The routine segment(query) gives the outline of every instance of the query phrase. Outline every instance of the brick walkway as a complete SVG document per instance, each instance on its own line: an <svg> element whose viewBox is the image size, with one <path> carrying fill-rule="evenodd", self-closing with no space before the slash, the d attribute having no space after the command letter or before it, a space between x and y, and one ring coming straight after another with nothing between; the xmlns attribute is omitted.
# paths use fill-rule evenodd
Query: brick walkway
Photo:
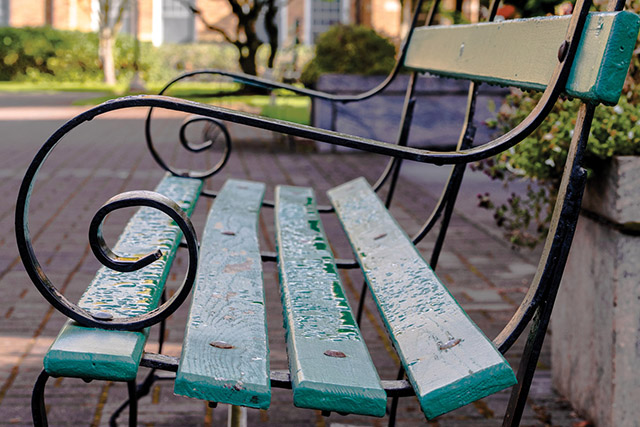
<svg viewBox="0 0 640 427"><path fill-rule="evenodd" d="M125 120L120 117L94 121L75 131L50 157L41 172L31 204L31 231L37 255L50 279L72 300L77 300L99 265L88 248L86 235L90 219L99 206L110 197L125 190L153 188L163 174L146 152L141 119ZM65 319L49 307L28 280L16 251L13 222L16 194L26 166L46 137L62 123L58 119L44 120L41 109L37 120L0 121L1 136L0 157L0 193L3 201L0 216L0 289L3 304L0 308L0 425L30 425L30 396L32 384L41 369L43 356ZM475 208L475 194L486 185L483 177L472 176L464 188L437 271L451 291L489 337L495 337L521 300L534 271L536 254L514 252L492 227L490 215ZM267 145L255 143L237 143L227 168L208 185L217 189L228 176L268 182L268 198L272 197L274 184L314 185L325 202L324 190L359 175L374 180L384 166L384 158L359 154L311 154L304 143L294 154L283 141ZM122 384L95 381L87 385L78 379L50 380L47 392L47 406L51 425L107 425L109 416L126 395ZM171 381L159 382L140 403L140 424L151 426L170 425L221 425L226 419L226 406L210 409L202 402L173 396ZM441 186L427 183L428 179L441 185L446 171L435 167L429 172L419 165L411 165L403 176L392 212L409 234L417 230L421 221L435 203ZM293 408L290 391L274 390L270 411L248 410L249 425L382 426L387 420L333 414L326 419L319 412ZM522 425L571 425L581 421L551 389L548 345L544 349ZM436 419L429 424L441 426L500 425L509 394L505 391ZM395 378L398 364L370 299L362 329L382 378ZM281 369L287 366L275 267L269 264L265 271L272 368ZM155 130L161 150L169 158L177 158L179 151L175 142L178 121L167 117ZM167 352L178 356L187 309L183 307L168 321ZM336 219L328 219L325 225L336 256L350 258L350 250ZM397 425L422 425L426 422L413 397L401 403ZM272 213L266 210L261 219L262 248L274 250ZM345 286L354 306L363 280L357 271L344 275ZM114 240L124 221L116 214L105 229L108 241ZM209 202L202 199L193 217L196 227L202 227ZM185 259L179 257L170 287L180 281ZM518 358L522 342L516 344L507 358L512 361ZM187 158L185 165L198 168L203 159ZM427 254L433 243L428 239L418 247ZM153 341L148 350L154 351Z"/></svg>

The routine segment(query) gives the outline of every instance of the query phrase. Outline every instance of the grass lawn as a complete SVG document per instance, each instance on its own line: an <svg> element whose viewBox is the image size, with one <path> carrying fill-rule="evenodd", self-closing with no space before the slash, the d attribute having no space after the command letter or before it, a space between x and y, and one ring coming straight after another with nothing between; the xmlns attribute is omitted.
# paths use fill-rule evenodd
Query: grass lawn
<svg viewBox="0 0 640 427"><path fill-rule="evenodd" d="M218 82L212 83L189 82L182 83L171 89L168 95L200 102L223 106L231 106L246 105L252 110L257 110L262 116L290 121L302 124L310 124L310 113L311 103L309 98L294 95L285 91L276 91L277 96L273 97L265 95L219 96L220 92L232 92L239 89L240 85L232 82ZM73 105L82 105L93 106L117 97L134 94L127 92L127 84L121 84L114 86L110 86L100 83L58 83L44 82L40 83L20 82L0 82L0 91L16 93L23 92L54 92L58 91L81 92L96 92L96 97L76 101ZM162 88L161 84L154 85L147 85L147 93L158 93Z"/></svg>

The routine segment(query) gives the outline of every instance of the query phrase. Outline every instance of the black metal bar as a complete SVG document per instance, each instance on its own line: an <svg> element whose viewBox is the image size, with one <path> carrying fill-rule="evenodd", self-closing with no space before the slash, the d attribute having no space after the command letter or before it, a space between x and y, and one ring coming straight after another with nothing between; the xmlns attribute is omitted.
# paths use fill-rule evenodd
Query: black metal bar
<svg viewBox="0 0 640 427"><path fill-rule="evenodd" d="M359 267L359 265L356 260L350 259L341 259L339 258L334 260L338 268L343 269L355 269ZM266 251L261 253L261 257L262 261L267 262L277 262L278 260L276 252L268 252Z"/></svg>
<svg viewBox="0 0 640 427"><path fill-rule="evenodd" d="M397 142L397 146L407 146L411 127L416 100L413 95L414 95L418 77L418 73L411 73L405 96L405 100L401 117L401 126L398 133ZM378 191L384 184L389 177L391 177L389 188L385 205L389 207L392 199L402 163L402 159L393 158L389 160L387 167L384 172L373 186L374 191Z"/></svg>
<svg viewBox="0 0 640 427"><path fill-rule="evenodd" d="M150 353L144 353L140 365L142 367L152 368L172 372L177 372L178 368L179 358L172 356ZM416 395L408 380L381 380L381 385L389 397L397 396L404 397ZM270 375L271 386L275 388L291 389L291 380L289 370L271 370Z"/></svg>
<svg viewBox="0 0 640 427"><path fill-rule="evenodd" d="M176 222L188 242L189 260L188 270L180 289L163 305L147 313L138 316L109 319L100 319L70 301L62 295L45 274L37 259L31 243L29 229L27 220L29 201L34 180L36 174L48 154L54 147L61 135L57 135L41 148L27 171L20 190L16 212L16 232L19 252L26 270L37 289L51 305L66 316L85 326L117 330L139 330L157 323L165 319L178 308L187 297L195 280L198 256L198 244L195 231L187 215L174 201L158 193L147 191L136 191L123 193L113 197L98 210L91 223L89 235L91 247L98 260L108 267L118 271L132 271L144 267L158 258L160 254L156 253L146 255L135 261L118 257L107 247L101 234L101 225L106 215L115 210L135 206L145 206L157 209L163 212Z"/></svg>
<svg viewBox="0 0 640 427"><path fill-rule="evenodd" d="M333 213L334 211L333 206L327 205L317 205L317 209L319 213ZM201 195L212 198L216 198L218 194L217 192L206 190L202 190ZM273 208L275 207L275 202L271 200L262 200L262 207Z"/></svg>
<svg viewBox="0 0 640 427"><path fill-rule="evenodd" d="M517 426L520 421L547 329L578 219L587 176L586 170L582 167L583 155L588 140L590 127L594 112L596 106L584 103L579 110L574 134L569 151L553 217L552 224L544 251L544 255L538 270L539 282L534 277L534 283L522 304L532 312L533 320L530 333L520 362L517 375L518 383L513 389L502 426ZM521 322L525 320L527 316L520 315L520 309L496 340L501 339L500 349L504 353L517 337ZM545 269L540 272L542 265Z"/></svg>
<svg viewBox="0 0 640 427"><path fill-rule="evenodd" d="M402 146L407 146L416 100L413 96L418 78L418 74L414 72L410 77L409 83L407 87L401 120L401 126L397 140L397 145ZM384 171L377 181L372 187L376 192L382 188L388 178L391 178L385 204L388 209L392 201L402 164L402 159L396 158L390 158ZM363 281L357 309L356 322L360 326L368 289L366 281ZM431 8L438 6L435 1Z"/></svg>
<svg viewBox="0 0 640 427"><path fill-rule="evenodd" d="M47 381L50 376L45 370L42 370L35 383L32 393L31 404L33 425L37 427L47 427L48 423L46 411L44 394Z"/></svg>
<svg viewBox="0 0 640 427"><path fill-rule="evenodd" d="M239 83L271 90L280 89L284 89L298 95L308 96L314 98L335 102L345 103L362 101L374 96L386 88L395 78L402 68L411 38L416 27L421 8L424 0L418 0L413 13L410 28L401 45L395 66L383 82L371 89L355 95L338 95L277 82L251 75L223 70L213 69L198 70L182 74L165 85L159 94L163 94L174 84L183 79L204 74L217 75L230 78ZM440 0L434 0L434 6L432 10L437 9ZM431 15L429 19L433 19Z"/></svg>
<svg viewBox="0 0 640 427"><path fill-rule="evenodd" d="M166 319L162 319L162 320L159 325L158 349L158 353L162 353L166 332ZM162 304L163 306L166 301L166 289L163 289L163 291L161 295L161 306Z"/></svg>
<svg viewBox="0 0 640 427"><path fill-rule="evenodd" d="M441 227L435 242L430 261L431 268L435 270L444 242L455 204L465 171L466 165L463 164L454 166L449 178L445 192L445 196L441 199L445 204L445 210L435 209L444 213L441 222ZM476 82L471 82L469 89L467 110L463 127L457 147L459 149L465 149L472 145L475 134L475 127L473 124L473 118L475 114L475 108L477 95L478 91ZM414 240L414 244L420 241Z"/></svg>
<svg viewBox="0 0 640 427"><path fill-rule="evenodd" d="M399 401L399 396L393 396L392 399L391 406L389 412L389 418L388 427L394 427L396 422L396 418ZM404 367L401 365L398 372L397 380L403 380L405 373Z"/></svg>
<svg viewBox="0 0 640 427"><path fill-rule="evenodd" d="M219 172L226 164L230 156L231 150L231 137L225 124L214 118L197 116L187 118L180 127L179 134L179 139L182 146L188 151L198 153L214 147L215 143L218 138L206 140L199 144L194 144L188 141L186 137L186 130L189 125L202 121L206 122L209 128L214 127L220 131L217 135L221 135L224 143L224 149L221 159L213 166L208 170L200 172L196 172L189 170L174 169L164 161L158 152L155 148L151 134L151 122L150 120L152 109L151 107L145 122L145 136L148 148L150 153L158 165L163 169L177 176L182 176L203 179L209 178Z"/></svg>
<svg viewBox="0 0 640 427"><path fill-rule="evenodd" d="M129 399L129 427L136 427L137 425L138 401L137 388L135 380L127 381L127 387Z"/></svg>
<svg viewBox="0 0 640 427"><path fill-rule="evenodd" d="M494 344L504 353L510 348L518 337L522 334L540 303L546 299L550 288L558 284L566 261L563 257L568 253L580 208L584 175L581 164L588 137L595 106L591 104L583 104L580 108L576 121L573 139L569 148L565 169L558 193L556 206L551 221L551 225L536 274L528 291L516 312L506 326L494 340Z"/></svg>
<svg viewBox="0 0 640 427"><path fill-rule="evenodd" d="M361 287L361 291L356 315L356 322L358 325L358 327L362 327L361 326L362 315L364 310L364 306L368 289L368 287L366 281L367 280L363 280L363 283Z"/></svg>

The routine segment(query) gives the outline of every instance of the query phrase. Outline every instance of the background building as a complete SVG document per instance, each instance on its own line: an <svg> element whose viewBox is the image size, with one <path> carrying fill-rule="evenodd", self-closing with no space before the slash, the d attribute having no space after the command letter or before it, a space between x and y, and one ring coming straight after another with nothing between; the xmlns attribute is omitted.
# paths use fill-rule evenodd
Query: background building
<svg viewBox="0 0 640 427"><path fill-rule="evenodd" d="M280 45L286 44L288 38L293 37L293 29L298 21L300 41L304 44L313 44L317 36L336 23L350 23L358 21L393 39L400 38L401 6L399 0L282 0L277 20L280 30ZM234 34L235 19L227 0L138 0L139 38L143 41L150 41L157 45L165 43L181 43L221 39L220 36L207 29L204 24L191 13L184 4L188 1L201 10L205 20ZM98 27L99 0L0 0L0 26L11 26L16 27L49 25L58 29L88 31L96 31ZM134 27L129 19L130 11L127 12L121 32L131 32ZM118 5L120 0L110 0Z"/></svg>

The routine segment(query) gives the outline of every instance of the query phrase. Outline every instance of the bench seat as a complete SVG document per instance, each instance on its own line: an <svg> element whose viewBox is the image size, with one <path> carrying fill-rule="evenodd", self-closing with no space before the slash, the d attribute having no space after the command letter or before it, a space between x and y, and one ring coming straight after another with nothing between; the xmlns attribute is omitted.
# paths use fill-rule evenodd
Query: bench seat
<svg viewBox="0 0 640 427"><path fill-rule="evenodd" d="M361 178L328 191L329 196L346 231L395 347L427 417L432 418L515 384L515 376L507 362L458 305L387 211L366 181ZM198 274L174 390L176 394L223 403L267 409L270 403L269 358L262 276L257 233L258 215L264 191L264 184L229 179L214 202L203 234ZM275 206L276 238L285 331L294 405L299 407L376 416L385 416L387 397L350 307L316 207L314 192L311 188L280 186L276 188Z"/></svg>
<svg viewBox="0 0 640 427"><path fill-rule="evenodd" d="M122 256L135 256L161 249L164 255L153 263L137 271L125 273L117 272L102 266L82 296L78 305L93 314L102 313L116 317L134 316L151 310L158 306L171 264L183 236L178 226L160 211L150 208L140 208L127 225L114 247L114 252ZM142 331L115 331L84 327L68 320L44 357L44 367L48 375L119 381L127 381L135 379L149 333L148 328ZM166 175L155 190L177 202L182 209L191 215L201 191L203 181Z"/></svg>

